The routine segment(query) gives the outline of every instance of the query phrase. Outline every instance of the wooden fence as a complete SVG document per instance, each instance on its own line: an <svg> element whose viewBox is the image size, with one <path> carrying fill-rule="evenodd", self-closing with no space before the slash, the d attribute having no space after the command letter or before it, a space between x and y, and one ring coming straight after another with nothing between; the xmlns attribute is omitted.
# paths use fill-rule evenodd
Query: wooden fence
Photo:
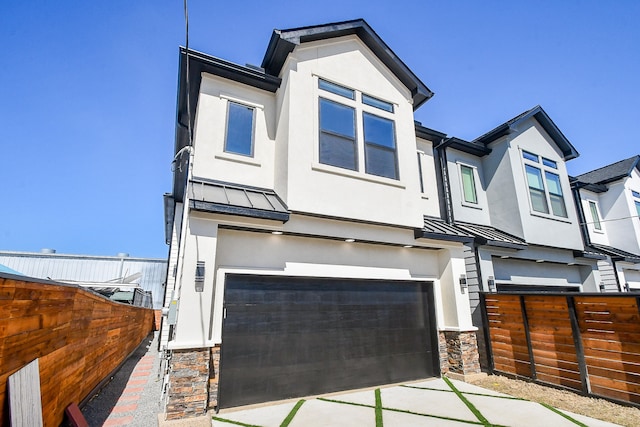
<svg viewBox="0 0 640 427"><path fill-rule="evenodd" d="M8 376L35 359L39 359L44 426L58 426L62 422L66 406L73 402L80 402L130 354L153 329L154 317L153 310L116 303L79 287L17 276L0 274L0 425L8 426L6 383Z"/></svg>
<svg viewBox="0 0 640 427"><path fill-rule="evenodd" d="M640 405L640 305L638 297L626 294L503 294L481 293L485 322L485 334L488 338L490 362L493 371L531 379L539 382L567 388L589 395Z"/></svg>

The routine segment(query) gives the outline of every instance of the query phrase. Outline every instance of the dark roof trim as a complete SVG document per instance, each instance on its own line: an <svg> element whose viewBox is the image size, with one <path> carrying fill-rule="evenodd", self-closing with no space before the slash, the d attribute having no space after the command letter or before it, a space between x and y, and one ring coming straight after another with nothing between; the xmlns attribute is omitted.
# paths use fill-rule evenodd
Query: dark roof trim
<svg viewBox="0 0 640 427"><path fill-rule="evenodd" d="M414 230L414 235L416 239L421 238L427 238L437 240L458 242L465 243L471 243L474 241L474 237L466 231L461 229L438 218L435 218L424 216L424 228Z"/></svg>
<svg viewBox="0 0 640 427"><path fill-rule="evenodd" d="M415 110L433 96L433 92L405 65L363 19L282 30L274 30L261 65L267 73L275 76L279 75L288 56L296 46L303 43L340 37L350 35L357 35L411 92L413 99L413 109Z"/></svg>
<svg viewBox="0 0 640 427"><path fill-rule="evenodd" d="M268 211L231 205L195 200L190 200L190 208L197 211L213 213L227 214L248 217L275 220L285 222L289 221L289 213L274 211Z"/></svg>
<svg viewBox="0 0 640 427"><path fill-rule="evenodd" d="M447 134L422 126L419 122L414 122L415 128L416 136L420 138L429 140L437 143L443 139L447 138Z"/></svg>
<svg viewBox="0 0 640 427"><path fill-rule="evenodd" d="M609 190L605 185L601 184L595 184L582 181L578 178L569 176L569 179L571 187L579 190L584 189L596 193L603 193Z"/></svg>
<svg viewBox="0 0 640 427"><path fill-rule="evenodd" d="M495 247L522 250L527 248L528 244L522 239L497 229L495 227L469 223L456 223L455 225L459 228L469 233L475 237L475 243L479 245L483 245Z"/></svg>
<svg viewBox="0 0 640 427"><path fill-rule="evenodd" d="M163 195L164 207L165 235L165 243L169 245L171 242L172 232L174 223L175 213L175 201L170 193L166 193Z"/></svg>
<svg viewBox="0 0 640 427"><path fill-rule="evenodd" d="M416 229L414 235L416 239L421 238L426 238L435 240L446 241L458 242L463 243L472 243L474 239L470 236L453 235L441 233L434 233L425 231L420 229Z"/></svg>
<svg viewBox="0 0 640 427"><path fill-rule="evenodd" d="M580 175L576 179L581 182L595 185L600 184L602 185L622 179L630 176L633 170L640 168L640 155L637 155L630 158L622 160Z"/></svg>
<svg viewBox="0 0 640 427"><path fill-rule="evenodd" d="M472 141L472 142L479 143L486 145L502 137L510 134L516 131L519 124L531 118L535 118L554 141L563 153L564 160L568 160L576 158L580 155L577 151L543 109L539 105L515 117Z"/></svg>
<svg viewBox="0 0 640 427"><path fill-rule="evenodd" d="M475 156L482 157L491 153L492 150L485 145L473 142L469 142L455 137L449 137L442 141L436 148L450 148L458 150Z"/></svg>
<svg viewBox="0 0 640 427"><path fill-rule="evenodd" d="M597 252L610 256L613 261L620 261L632 263L636 264L640 262L640 255L635 254L616 248L604 245L596 244L592 243L590 249Z"/></svg>

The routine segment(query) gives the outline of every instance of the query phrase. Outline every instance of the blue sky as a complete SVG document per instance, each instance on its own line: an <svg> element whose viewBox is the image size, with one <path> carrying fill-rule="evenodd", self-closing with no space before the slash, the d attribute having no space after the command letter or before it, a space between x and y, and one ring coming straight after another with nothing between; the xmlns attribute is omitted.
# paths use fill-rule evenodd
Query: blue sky
<svg viewBox="0 0 640 427"><path fill-rule="evenodd" d="M162 194L171 190L171 164L174 132L178 49L185 42L182 0L110 0L49 2L27 0L0 3L0 38L3 42L0 87L1 158L0 177L0 250L38 251L42 248L56 248L59 253L105 254L128 252L133 256L165 257L168 249L164 242ZM415 114L424 125L464 139L472 139L539 103L582 155L568 163L569 173L578 174L640 153L636 126L640 120L640 1L549 1L525 2L501 1L366 1L280 2L189 0L190 47L233 62L260 64L272 30L363 18L436 95Z"/></svg>

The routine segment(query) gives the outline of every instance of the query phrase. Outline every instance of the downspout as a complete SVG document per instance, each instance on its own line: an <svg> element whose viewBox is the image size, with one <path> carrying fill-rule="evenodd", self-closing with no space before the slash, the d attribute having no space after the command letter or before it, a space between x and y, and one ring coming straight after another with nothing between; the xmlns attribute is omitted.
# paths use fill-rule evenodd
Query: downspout
<svg viewBox="0 0 640 427"><path fill-rule="evenodd" d="M442 139L438 145L434 146L434 156L436 163L436 178L438 186L440 201L441 199L440 208L441 217L449 224L454 223L454 218L451 198L450 181L448 170L448 165L446 151L446 140Z"/></svg>

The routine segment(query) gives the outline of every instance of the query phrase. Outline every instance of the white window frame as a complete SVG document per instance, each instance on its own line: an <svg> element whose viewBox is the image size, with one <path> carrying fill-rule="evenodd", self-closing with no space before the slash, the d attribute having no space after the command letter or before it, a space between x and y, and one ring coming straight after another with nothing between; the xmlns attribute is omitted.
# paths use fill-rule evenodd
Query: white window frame
<svg viewBox="0 0 640 427"><path fill-rule="evenodd" d="M599 204L596 200L590 199L586 199L588 208L589 214L592 220L587 222L592 226L590 227L594 233L603 234L605 233L604 224L602 216L599 209ZM595 207L595 211L597 218L593 218L593 214L592 205L594 209ZM600 228L597 228L596 225L600 225Z"/></svg>
<svg viewBox="0 0 640 427"><path fill-rule="evenodd" d="M379 96L375 96L369 93L323 77L315 75L314 82L316 112L315 116L316 130L316 142L314 158L312 169L384 184L401 188L406 188L401 182L402 176L400 169L400 149L397 134L397 104ZM343 168L320 162L320 99L323 99L352 108L355 112L355 122L356 166L355 170ZM396 177L392 178L373 174L366 172L366 159L365 151L366 147L364 131L364 113L379 117L391 121L393 126L395 167ZM319 88L320 79L328 82L354 91L354 100L330 91ZM394 112L389 112L380 108L363 103L362 98L363 94L392 105Z"/></svg>
<svg viewBox="0 0 640 427"><path fill-rule="evenodd" d="M479 193L478 188L479 177L478 170L476 166L458 161L456 162L459 179L458 179L460 188L461 200L461 204L464 206L481 210ZM465 197L463 176L462 169L463 167L471 169L473 181L473 187L476 203L467 201Z"/></svg>
<svg viewBox="0 0 640 427"><path fill-rule="evenodd" d="M563 184L560 169L556 166L559 162L537 154L525 149L521 148L519 153L521 161L524 179L524 183L526 187L530 211L531 215L567 222L569 222L569 210L567 204L566 190ZM526 165L539 170L544 188L543 189L548 212L541 212L534 209L533 205L527 173ZM547 178L547 173L558 176L559 185L562 192L562 199L566 216L554 214L551 199L551 194ZM544 164L543 159L550 161L555 162L556 167L548 166ZM538 158L537 162L525 157L525 152Z"/></svg>

